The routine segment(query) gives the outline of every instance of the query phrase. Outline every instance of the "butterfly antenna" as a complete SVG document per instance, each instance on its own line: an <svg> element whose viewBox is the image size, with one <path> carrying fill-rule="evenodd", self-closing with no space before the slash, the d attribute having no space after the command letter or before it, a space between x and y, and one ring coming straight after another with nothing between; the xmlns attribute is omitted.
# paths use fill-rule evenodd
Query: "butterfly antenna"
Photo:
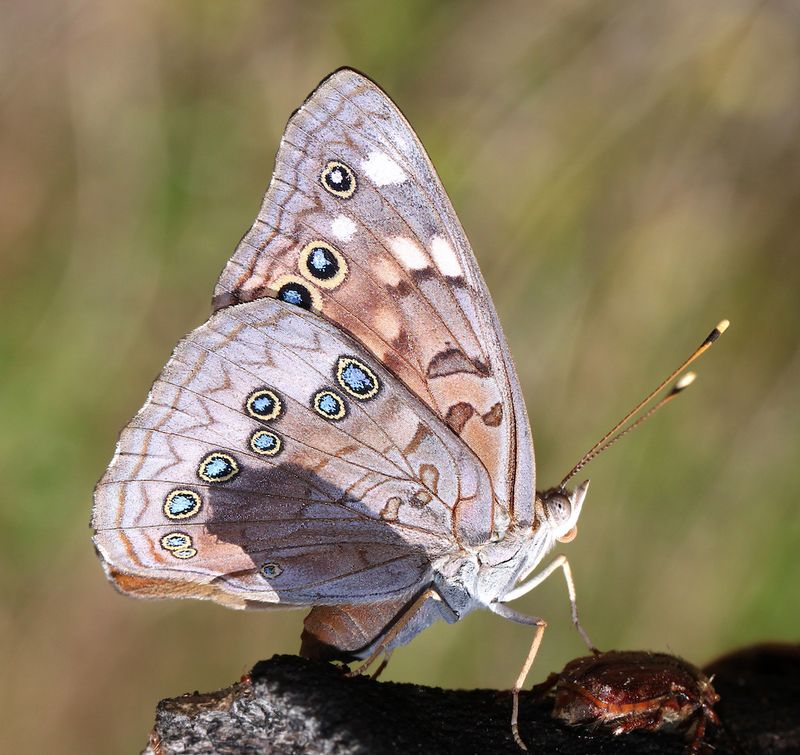
<svg viewBox="0 0 800 755"><path fill-rule="evenodd" d="M607 432L604 436L587 451L580 460L560 482L561 488L586 465L598 455L615 443L622 437L640 425L657 411L671 401L694 381L696 376L693 372L687 373L677 380L669 393L628 427L623 427L659 394L689 366L711 347L714 342L723 334L731 323L726 319L719 322L697 349L682 363L674 370L652 391Z"/></svg>

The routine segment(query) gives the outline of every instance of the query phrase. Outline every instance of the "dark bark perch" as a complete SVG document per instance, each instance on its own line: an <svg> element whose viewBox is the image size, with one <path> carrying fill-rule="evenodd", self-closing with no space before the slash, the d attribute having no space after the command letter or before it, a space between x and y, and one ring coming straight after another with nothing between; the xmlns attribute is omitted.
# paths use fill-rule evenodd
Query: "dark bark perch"
<svg viewBox="0 0 800 755"><path fill-rule="evenodd" d="M347 678L335 665L288 656L279 656L258 663L246 679L226 689L206 694L195 693L161 701L156 710L156 721L146 753L404 753L520 753L510 734L511 692L483 690L462 691L374 681L366 677ZM800 646L757 646L726 656L707 667L722 698L715 708L724 726L708 731L704 751L725 754L800 753ZM638 732L615 737L601 731L566 727L549 717L553 701L529 691L522 694L520 717L522 735L533 753L593 754L610 753L684 753L687 741L680 733Z"/></svg>

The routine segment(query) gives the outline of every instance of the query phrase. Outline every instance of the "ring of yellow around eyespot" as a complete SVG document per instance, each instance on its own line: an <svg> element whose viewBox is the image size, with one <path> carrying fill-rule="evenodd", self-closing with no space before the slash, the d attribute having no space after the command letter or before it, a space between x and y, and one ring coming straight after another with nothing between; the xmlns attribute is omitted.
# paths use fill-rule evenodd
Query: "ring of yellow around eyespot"
<svg viewBox="0 0 800 755"><path fill-rule="evenodd" d="M197 514L200 510L202 506L202 501L199 495L195 492L191 490L181 489L177 489L170 492L166 498L163 507L164 514L170 519L174 520L187 519ZM173 500L179 497L189 499L193 504L184 510L176 512L172 509Z"/></svg>
<svg viewBox="0 0 800 755"><path fill-rule="evenodd" d="M340 252L329 244L323 241L317 240L308 244L302 249L299 259L299 268L302 275L310 281L323 288L332 289L340 285L346 278L348 271L347 262ZM328 279L323 279L314 274L309 265L309 259L311 254L318 248L324 249L332 254L338 264L338 270L334 276Z"/></svg>
<svg viewBox="0 0 800 755"><path fill-rule="evenodd" d="M215 451L205 456L201 461L198 467L197 474L203 480L210 483L220 483L228 481L237 475L240 470L237 461L230 455L219 451ZM204 469L211 463L217 461L221 461L228 465L228 470L225 474L218 476L209 475Z"/></svg>
<svg viewBox="0 0 800 755"><path fill-rule="evenodd" d="M270 284L270 288L274 292L275 298L285 301L280 295L281 290L288 284L295 284L301 286L308 292L310 299L310 305L311 309L318 312L322 310L322 298L318 289L309 283L309 281L302 277L285 273Z"/></svg>
<svg viewBox="0 0 800 755"><path fill-rule="evenodd" d="M320 176L320 180L325 190L334 195L345 199L350 198L354 193L357 187L357 181L354 171L345 164L339 161L333 160L327 163L323 169ZM347 187L343 190L338 189L332 180L329 183L329 176L337 169L343 173Z"/></svg>
<svg viewBox="0 0 800 755"><path fill-rule="evenodd" d="M339 420L345 417L347 413L346 405L342 397L333 391L325 389L319 391L313 396L312 405L315 410L319 415L328 420ZM321 402L328 397L332 399L338 407L336 413L328 413L321 408Z"/></svg>
<svg viewBox="0 0 800 755"><path fill-rule="evenodd" d="M192 547L178 550L171 551L173 556L179 559L184 560L192 558L197 555L197 550Z"/></svg>
<svg viewBox="0 0 800 755"><path fill-rule="evenodd" d="M282 574L283 570L279 565L273 562L267 562L260 567L259 571L265 578L270 579L276 578Z"/></svg>
<svg viewBox="0 0 800 755"><path fill-rule="evenodd" d="M337 359L336 372L336 378L339 385L350 395L359 400L367 400L374 397L380 391L380 383L378 378L374 371L361 361L354 357L344 356ZM355 391L345 380L343 373L350 365L363 372L368 380L372 382L372 388L364 392Z"/></svg>
<svg viewBox="0 0 800 755"><path fill-rule="evenodd" d="M164 534L160 540L160 544L163 549L170 551L180 550L192 547L193 543L191 538L187 533L176 531ZM170 543L170 539L176 539L178 538L182 541L179 543Z"/></svg>
<svg viewBox="0 0 800 755"><path fill-rule="evenodd" d="M250 447L256 454L267 456L275 456L281 451L282 445L282 440L278 435L272 432L264 430L258 430L251 436L250 443ZM273 446L269 448L263 448L258 445L258 440L262 438L270 438L273 442Z"/></svg>
<svg viewBox="0 0 800 755"><path fill-rule="evenodd" d="M280 398L275 392L268 389L261 389L255 391L248 396L245 407L248 414L252 417L259 420L266 421L275 419L282 413L282 403ZM259 412L255 409L254 404L257 400L265 398L272 402L272 409L267 412Z"/></svg>

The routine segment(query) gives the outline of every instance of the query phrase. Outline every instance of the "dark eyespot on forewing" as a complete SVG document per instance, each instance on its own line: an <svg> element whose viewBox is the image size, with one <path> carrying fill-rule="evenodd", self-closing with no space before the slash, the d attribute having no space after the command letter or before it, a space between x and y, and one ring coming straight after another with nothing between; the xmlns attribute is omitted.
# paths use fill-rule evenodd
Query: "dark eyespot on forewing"
<svg viewBox="0 0 800 755"><path fill-rule="evenodd" d="M298 264L301 273L305 278L326 289L332 289L337 287L346 279L348 272L347 262L341 252L325 241L316 240L307 244L300 253Z"/></svg>
<svg viewBox="0 0 800 755"><path fill-rule="evenodd" d="M290 282L282 285L278 292L278 298L282 301L305 309L310 310L312 306L312 298L309 289L301 284L294 282Z"/></svg>
<svg viewBox="0 0 800 755"><path fill-rule="evenodd" d="M353 170L343 162L336 160L332 160L327 163L322 171L320 178L322 185L327 191L336 196L343 199L347 199L351 197L355 191L357 186L357 182L355 174Z"/></svg>

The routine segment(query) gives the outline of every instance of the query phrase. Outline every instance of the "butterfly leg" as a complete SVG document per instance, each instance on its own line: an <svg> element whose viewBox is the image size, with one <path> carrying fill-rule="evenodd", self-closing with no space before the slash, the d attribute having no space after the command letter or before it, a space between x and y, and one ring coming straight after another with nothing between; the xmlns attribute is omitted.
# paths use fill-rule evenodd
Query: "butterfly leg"
<svg viewBox="0 0 800 755"><path fill-rule="evenodd" d="M436 588L432 586L420 593L417 597L399 617L391 628L381 637L368 657L354 669L348 672L348 676L356 676L362 673L374 663L382 653L384 658L375 675L379 674L386 666L392 651L391 644L412 621L423 608L428 600L435 600L448 612L452 614L452 621L457 620L458 616L448 605Z"/></svg>
<svg viewBox="0 0 800 755"><path fill-rule="evenodd" d="M596 654L600 651L594 646L579 620L575 587L570 566L566 556L560 555L550 564L527 581L517 586L502 598L502 603L510 602L526 594L540 584L555 571L561 567L566 583L570 602L572 622L587 646L592 653Z"/></svg>
<svg viewBox="0 0 800 755"><path fill-rule="evenodd" d="M500 603L494 603L489 608L498 615L515 622L530 626L535 626L536 628L530 649L512 690L512 707L511 728L514 739L520 749L527 752L527 748L519 733L518 719L519 713L519 695L538 652L547 623L543 618L524 615Z"/></svg>
<svg viewBox="0 0 800 755"><path fill-rule="evenodd" d="M387 666L391 655L390 651L384 652L384 656L377 668L372 674L371 677L372 680L377 680Z"/></svg>

